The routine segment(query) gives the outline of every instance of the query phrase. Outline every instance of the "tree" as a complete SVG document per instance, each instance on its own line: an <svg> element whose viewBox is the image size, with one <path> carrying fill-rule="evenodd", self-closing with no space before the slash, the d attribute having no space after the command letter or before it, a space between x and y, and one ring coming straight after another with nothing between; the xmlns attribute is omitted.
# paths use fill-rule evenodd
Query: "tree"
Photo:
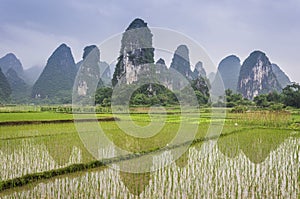
<svg viewBox="0 0 300 199"><path fill-rule="evenodd" d="M207 79L202 77L199 77L194 80L191 81L191 85L195 92L195 94L197 98L199 104L202 105L207 104L209 100L210 95L209 90L210 85L209 84Z"/></svg>
<svg viewBox="0 0 300 199"><path fill-rule="evenodd" d="M148 105L150 100L149 99L145 94L141 93L138 93L132 98L131 103L135 105Z"/></svg>
<svg viewBox="0 0 300 199"><path fill-rule="evenodd" d="M256 96L253 101L255 102L257 106L262 107L268 107L270 105L267 99L267 94L263 94Z"/></svg>
<svg viewBox="0 0 300 199"><path fill-rule="evenodd" d="M200 91L196 90L195 93L196 96L199 104L202 105L204 105L208 103L209 97L204 95Z"/></svg>
<svg viewBox="0 0 300 199"><path fill-rule="evenodd" d="M278 92L274 91L272 92L270 92L267 96L267 101L277 103L281 103L282 101L282 97Z"/></svg>
<svg viewBox="0 0 300 199"><path fill-rule="evenodd" d="M96 90L95 97L95 102L96 104L100 104L106 106L110 105L112 93L113 92L112 88L106 87L101 87L103 88L99 88Z"/></svg>
<svg viewBox="0 0 300 199"><path fill-rule="evenodd" d="M240 105L245 105L249 103L243 98L242 94L238 93L233 93L233 91L229 89L227 89L225 90L226 98L226 107L234 107Z"/></svg>
<svg viewBox="0 0 300 199"><path fill-rule="evenodd" d="M300 85L298 83L294 83L291 85L289 85L284 88L282 93L283 97L283 101L286 106L290 106L298 108L300 108Z"/></svg>

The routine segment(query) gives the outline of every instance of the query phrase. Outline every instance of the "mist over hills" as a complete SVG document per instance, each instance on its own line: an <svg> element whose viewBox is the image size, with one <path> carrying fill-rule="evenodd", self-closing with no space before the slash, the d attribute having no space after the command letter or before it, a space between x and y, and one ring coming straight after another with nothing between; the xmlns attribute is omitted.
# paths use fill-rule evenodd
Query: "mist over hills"
<svg viewBox="0 0 300 199"><path fill-rule="evenodd" d="M281 92L282 89L291 83L290 79L278 65L272 63L265 53L260 51L254 51L241 63L240 58L236 55L230 55L221 60L215 74L211 73L207 75L205 66L200 59L195 65L194 70L191 69L191 64L189 58L189 47L184 44L180 45L175 49L172 61L169 67L165 65L164 56L155 62L154 57L155 48L152 44L152 34L146 22L141 19L135 19L129 25L123 34L118 60L115 66L111 66L101 59L101 53L95 45L86 46L83 50L82 60L75 61L72 54L71 48L65 44L58 46L49 58L45 67L34 67L24 70L21 62L13 53L9 53L0 59L0 87L1 93L0 98L1 102L9 102L18 103L28 101L51 103L72 103L71 95L76 75L77 75L79 68L89 61L91 68L85 70L90 70L94 67L99 69L90 74L95 76L100 86L105 86L109 87L114 86L118 83L127 84L132 84L138 80L141 76L145 75L144 64L151 64L161 69L157 69L161 76L163 71L167 71L169 68L177 71L190 81L194 81L195 85L199 88L204 84L213 84L214 75L220 76L223 81L225 89L230 89L235 92L240 93L246 98L251 99L258 95L276 91ZM96 56L92 62L87 58L94 50L99 51L99 55ZM88 86L86 81L82 86L87 92ZM170 85L173 83L166 80L166 85ZM172 90L172 85L168 88Z"/></svg>

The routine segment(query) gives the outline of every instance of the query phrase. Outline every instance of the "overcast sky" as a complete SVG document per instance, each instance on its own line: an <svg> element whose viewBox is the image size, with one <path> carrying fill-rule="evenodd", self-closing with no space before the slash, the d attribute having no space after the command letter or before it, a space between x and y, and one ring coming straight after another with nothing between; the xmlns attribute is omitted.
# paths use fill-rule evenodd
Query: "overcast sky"
<svg viewBox="0 0 300 199"><path fill-rule="evenodd" d="M26 68L37 65L44 66L51 53L62 43L66 43L71 48L76 61L80 60L84 46L92 44L99 44L113 35L123 32L134 18L143 18L149 26L166 28L178 31L198 42L206 51L216 65L225 57L231 54L235 54L243 61L253 50L260 50L266 53L272 63L278 64L290 77L294 81L300 82L299 68L300 64L300 0L190 0L153 0L149 1L135 0L125 1L101 0L0 0L0 58L9 52L14 52Z"/></svg>

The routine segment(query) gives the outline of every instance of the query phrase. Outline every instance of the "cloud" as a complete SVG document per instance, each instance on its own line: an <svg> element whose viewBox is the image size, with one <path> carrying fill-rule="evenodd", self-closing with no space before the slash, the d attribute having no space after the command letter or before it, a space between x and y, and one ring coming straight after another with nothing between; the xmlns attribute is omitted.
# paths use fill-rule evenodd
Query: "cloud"
<svg viewBox="0 0 300 199"><path fill-rule="evenodd" d="M39 32L29 29L22 28L14 26L8 26L7 24L4 28L7 35L10 35L6 39L0 38L1 47L0 50L0 55L4 56L6 53L11 52L15 53L16 55L21 61L24 67L26 68L34 66L34 65L45 66L47 60L55 49L62 43L66 43L68 45L72 46L73 49L83 49L81 42L74 38L60 36L52 34L47 34ZM76 51L73 50L73 53L78 60L81 56L82 52Z"/></svg>

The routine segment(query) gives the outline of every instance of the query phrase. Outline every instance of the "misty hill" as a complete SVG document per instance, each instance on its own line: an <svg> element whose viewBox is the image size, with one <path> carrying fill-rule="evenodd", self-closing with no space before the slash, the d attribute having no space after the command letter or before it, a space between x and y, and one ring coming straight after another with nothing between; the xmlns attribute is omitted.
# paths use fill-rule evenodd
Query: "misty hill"
<svg viewBox="0 0 300 199"><path fill-rule="evenodd" d="M185 45L182 45L178 46L174 53L170 67L171 68L176 70L188 79L192 80L194 75L191 69L189 57L189 50L187 46Z"/></svg>
<svg viewBox="0 0 300 199"><path fill-rule="evenodd" d="M30 68L24 70L24 78L27 84L32 85L34 84L41 74L43 70L43 67L39 66L34 66Z"/></svg>
<svg viewBox="0 0 300 199"><path fill-rule="evenodd" d="M200 61L196 63L193 73L193 77L195 78L200 77L207 78L207 75L205 70L203 66L203 63Z"/></svg>
<svg viewBox="0 0 300 199"><path fill-rule="evenodd" d="M9 53L4 56L5 57L0 58L0 67L3 73L4 74L8 73L6 72L11 68L15 70L19 77L22 77L23 75L23 67L19 59L12 53Z"/></svg>
<svg viewBox="0 0 300 199"><path fill-rule="evenodd" d="M75 76L77 71L73 56L70 48L65 44L61 44L53 53L48 60L46 65L43 71L38 79L35 83L32 90L32 97L39 99L47 98L51 99L56 98L70 98Z"/></svg>
<svg viewBox="0 0 300 199"><path fill-rule="evenodd" d="M214 81L216 74L214 72L210 72L207 77L210 83L212 83Z"/></svg>
<svg viewBox="0 0 300 199"><path fill-rule="evenodd" d="M8 53L8 54L1 58L0 61L0 66L2 70L4 75L5 75L10 86L12 103L13 102L17 102L24 101L25 99L28 95L29 87L25 81L23 67L19 59L12 53Z"/></svg>
<svg viewBox="0 0 300 199"><path fill-rule="evenodd" d="M9 101L11 93L11 89L8 81L2 71L0 67L0 103L4 103Z"/></svg>
<svg viewBox="0 0 300 199"><path fill-rule="evenodd" d="M217 75L220 75L223 81L225 90L228 89L232 90L232 91L236 92L239 75L241 67L240 60L237 56L233 55L230 55L225 58L219 63Z"/></svg>
<svg viewBox="0 0 300 199"><path fill-rule="evenodd" d="M281 91L286 85L291 84L289 77L276 64L272 64L264 53L260 51L253 51L241 66L240 60L236 55L231 55L220 61L217 74L213 73L207 75L201 60L196 64L192 72L188 46L184 45L179 45L175 51L169 69L162 57L154 64L154 49L152 40L153 36L147 24L144 20L137 18L132 21L126 29L122 36L120 51L116 63L110 65L105 62L100 60L100 51L97 46L91 45L84 48L82 60L75 64L71 49L65 44L61 44L52 54L49 58L45 67L34 67L24 70L20 60L12 53L7 54L0 59L0 92L1 90L0 98L4 100L26 98L27 92L30 89L28 85L34 85L29 96L36 99L49 99L49 101L45 100L45 102L65 103L70 103L74 81L79 67L84 66L83 72L87 74L89 81L81 81L77 89L80 97L87 96L89 85L99 82L96 87L114 85L118 83L127 84L133 84L144 78L151 77L155 77L170 90L176 90L176 88L180 88L181 82L180 78L176 78L170 69L174 69L190 81L196 90L201 92L203 97L208 98L206 90L206 86L214 86L215 90L214 97L219 96L215 94L224 92L223 85L224 82L225 89L230 89L240 93L246 98L251 99L260 94L264 94L273 91ZM147 85L151 91L151 85ZM211 85L207 82L209 78Z"/></svg>
<svg viewBox="0 0 300 199"><path fill-rule="evenodd" d="M289 78L281 69L278 65L274 64L272 64L272 68L273 72L275 75L281 87L281 88L285 88L286 86L291 84L292 83Z"/></svg>
<svg viewBox="0 0 300 199"><path fill-rule="evenodd" d="M239 76L238 85L237 91L242 94L244 98L252 99L256 96L268 93L272 91L281 91L282 89L274 73L273 72L271 63L268 58L263 52L259 51L253 51L250 55L244 62L241 68Z"/></svg>
<svg viewBox="0 0 300 199"><path fill-rule="evenodd" d="M17 72L12 68L11 68L7 71L6 76L8 81L10 85L12 93L11 97L14 103L15 102L25 102L27 98L29 95L30 88L24 80L18 76Z"/></svg>
<svg viewBox="0 0 300 199"><path fill-rule="evenodd" d="M109 64L103 61L100 61L100 52L99 48L95 45L89 45L91 46L86 46L83 53L82 60L76 64L77 71L82 65L86 65L88 62L89 67L94 68L94 67L99 68L98 80L95 81L100 81L99 86L111 86L111 72Z"/></svg>

